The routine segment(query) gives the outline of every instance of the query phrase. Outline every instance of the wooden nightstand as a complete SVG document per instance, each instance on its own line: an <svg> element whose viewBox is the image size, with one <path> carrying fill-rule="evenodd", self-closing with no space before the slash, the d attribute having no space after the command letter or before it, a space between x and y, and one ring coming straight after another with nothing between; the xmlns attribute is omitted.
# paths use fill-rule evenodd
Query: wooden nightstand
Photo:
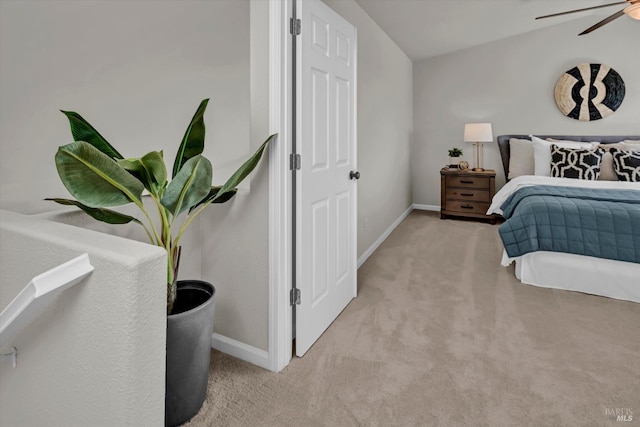
<svg viewBox="0 0 640 427"><path fill-rule="evenodd" d="M493 196L495 192L495 170L475 171L463 171L456 169L443 168L440 172L441 176L441 218L446 218L451 216L477 218L489 220L494 225L497 217L485 214L490 205Z"/></svg>

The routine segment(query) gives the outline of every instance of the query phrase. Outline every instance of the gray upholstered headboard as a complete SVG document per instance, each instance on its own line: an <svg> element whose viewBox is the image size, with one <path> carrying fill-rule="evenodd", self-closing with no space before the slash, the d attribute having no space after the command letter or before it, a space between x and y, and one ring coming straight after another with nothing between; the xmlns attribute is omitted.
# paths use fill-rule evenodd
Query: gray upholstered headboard
<svg viewBox="0 0 640 427"><path fill-rule="evenodd" d="M636 135L620 136L587 136L565 135L534 135L543 139L549 138L561 140L566 140L582 142L600 142L606 144L619 142L625 140L640 140L640 136ZM532 139L527 135L499 135L497 140L501 156L506 179L508 180L510 149L509 140L510 138L523 139Z"/></svg>

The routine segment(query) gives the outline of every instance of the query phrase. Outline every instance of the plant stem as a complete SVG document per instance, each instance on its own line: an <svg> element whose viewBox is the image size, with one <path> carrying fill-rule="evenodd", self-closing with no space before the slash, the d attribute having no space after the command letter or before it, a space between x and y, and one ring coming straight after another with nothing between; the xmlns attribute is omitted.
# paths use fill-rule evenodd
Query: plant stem
<svg viewBox="0 0 640 427"><path fill-rule="evenodd" d="M148 221L154 234L156 241L156 245L161 246L162 246L162 241L151 218L150 217L149 213L147 211L144 207L143 203L141 202L140 204L136 203L141 210L144 214Z"/></svg>
<svg viewBox="0 0 640 427"><path fill-rule="evenodd" d="M183 234L186 229L191 223L195 218L198 215L216 198L204 203L197 208L193 213L188 215L183 224L182 224L176 237L174 243L177 246Z"/></svg>
<svg viewBox="0 0 640 427"><path fill-rule="evenodd" d="M152 235L149 230L144 224L145 223L140 222L140 223L144 229L151 244L154 244L154 240Z"/></svg>

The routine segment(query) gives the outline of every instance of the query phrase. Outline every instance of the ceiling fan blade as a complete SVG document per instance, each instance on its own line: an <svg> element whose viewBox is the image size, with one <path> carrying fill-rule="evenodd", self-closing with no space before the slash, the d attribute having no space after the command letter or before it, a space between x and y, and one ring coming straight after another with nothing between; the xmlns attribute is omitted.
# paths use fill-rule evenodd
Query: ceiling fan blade
<svg viewBox="0 0 640 427"><path fill-rule="evenodd" d="M630 3L627 1L620 1L622 2L611 3L609 4L590 7L579 9L568 11L552 14L542 16L534 18L537 19L535 20L541 19L559 16L569 14L601 8L608 7L616 5L626 4Z"/></svg>
<svg viewBox="0 0 640 427"><path fill-rule="evenodd" d="M622 16L625 15L624 9L606 18L592 26L587 29L578 35L582 35L587 34L601 27Z"/></svg>

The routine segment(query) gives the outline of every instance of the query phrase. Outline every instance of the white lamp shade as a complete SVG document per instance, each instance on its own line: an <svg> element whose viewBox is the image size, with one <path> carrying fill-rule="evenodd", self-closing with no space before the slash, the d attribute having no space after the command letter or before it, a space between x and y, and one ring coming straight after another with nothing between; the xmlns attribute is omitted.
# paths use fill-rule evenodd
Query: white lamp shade
<svg viewBox="0 0 640 427"><path fill-rule="evenodd" d="M491 123L470 123L465 125L464 134L464 142L493 142L492 127Z"/></svg>

